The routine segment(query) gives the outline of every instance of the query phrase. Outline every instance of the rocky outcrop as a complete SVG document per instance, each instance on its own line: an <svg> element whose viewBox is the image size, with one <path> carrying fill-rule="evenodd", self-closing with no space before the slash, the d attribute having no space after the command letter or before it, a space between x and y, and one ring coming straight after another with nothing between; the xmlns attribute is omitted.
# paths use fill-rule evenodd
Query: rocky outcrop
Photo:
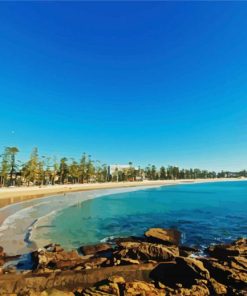
<svg viewBox="0 0 247 296"><path fill-rule="evenodd" d="M232 244L227 244L215 245L211 246L206 250L209 255L216 258L221 260L223 259L227 259L227 257L232 256L246 256L247 258L247 239L242 238L233 242Z"/></svg>
<svg viewBox="0 0 247 296"><path fill-rule="evenodd" d="M136 254L137 259L146 260L151 260L162 261L171 260L175 258L175 256L179 256L178 248L174 247L167 247L160 244L144 243L140 243L140 245L136 248L131 249L131 253L135 256Z"/></svg>
<svg viewBox="0 0 247 296"><path fill-rule="evenodd" d="M148 241L155 243L160 243L172 245L179 245L181 234L179 231L171 229L157 228L150 228L149 230L145 232L145 236L147 237Z"/></svg>
<svg viewBox="0 0 247 296"><path fill-rule="evenodd" d="M196 259L188 258L177 257L175 261L176 262L161 263L152 271L150 275L153 280L160 282L170 287L175 287L178 283L185 287L189 287L195 284L197 280L202 279L209 279L210 277L209 271L205 268L202 262Z"/></svg>
<svg viewBox="0 0 247 296"><path fill-rule="evenodd" d="M196 278L209 279L210 277L209 271L206 269L201 261L194 258L190 258L178 257L175 260L177 265L180 270L184 270L184 275L185 273L188 277L188 273Z"/></svg>
<svg viewBox="0 0 247 296"><path fill-rule="evenodd" d="M10 272L0 269L0 295L15 293L19 295L38 295L41 291L43 296L50 295L50 290L55 295L61 291L73 292L77 296L100 296L115 295L119 296L140 295L153 296L157 295L178 296L196 295L200 296L217 295L247 295L247 257L246 253L247 239L239 239L231 244L217 245L207 248L212 257L203 257L195 256L196 249L176 245L169 243L156 243L139 239L135 240L131 239L118 240L115 245L102 244L86 247L84 252L88 256L82 256L76 251L65 251L60 245L51 244L33 253L34 267L33 271L22 273ZM3 258L7 258L4 252L0 249Z"/></svg>
<svg viewBox="0 0 247 296"><path fill-rule="evenodd" d="M62 249L59 245L48 245L42 249L38 249L38 250L32 253L32 256L34 264L34 269L41 269L45 268L52 269L68 269L73 268L81 264L86 263L87 259L82 256L80 256L76 250L74 250L67 252Z"/></svg>
<svg viewBox="0 0 247 296"><path fill-rule="evenodd" d="M123 242L119 244L120 248L121 249L114 253L114 256L118 258L128 258L140 260L145 261L150 260L161 261L165 261L174 259L175 257L179 255L179 251L177 247L173 246L165 246L161 244L156 244L144 242Z"/></svg>
<svg viewBox="0 0 247 296"><path fill-rule="evenodd" d="M208 259L210 260L203 260L205 266L209 271L212 278L225 285L233 287L238 289L242 289L247 288L247 271L246 269L241 271L241 270L230 267L229 266L226 262L224 263L217 261L212 260Z"/></svg>
<svg viewBox="0 0 247 296"><path fill-rule="evenodd" d="M103 244L89 245L80 247L80 251L85 255L95 255L109 251L113 250L112 249L112 246L110 244L102 243Z"/></svg>
<svg viewBox="0 0 247 296"><path fill-rule="evenodd" d="M223 285L227 286L229 291L236 291L233 294L243 290L247 293L247 239L243 238L238 240L237 240L230 244L215 245L211 246L207 249L208 254L210 254L213 258L202 258L205 267L209 270L211 277Z"/></svg>

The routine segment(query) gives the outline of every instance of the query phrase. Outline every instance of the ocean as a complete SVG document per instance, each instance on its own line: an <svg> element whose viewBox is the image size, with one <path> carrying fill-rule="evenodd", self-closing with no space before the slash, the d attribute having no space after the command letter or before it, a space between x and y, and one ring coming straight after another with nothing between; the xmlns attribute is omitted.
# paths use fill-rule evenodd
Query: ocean
<svg viewBox="0 0 247 296"><path fill-rule="evenodd" d="M146 188L135 188L107 190L97 190L89 192L72 193L58 196L38 199L6 207L0 210L0 215L4 214L8 216L0 227L0 245L9 246L9 250L13 253L25 253L36 247L40 247L50 242L60 243L65 249L73 249L83 245L96 243L110 240L116 237L125 237L133 235L142 236L149 227L161 227L178 229L182 234L182 244L203 249L210 244L215 243L229 242L240 237L247 236L247 181L235 182L223 182L188 184Z"/></svg>

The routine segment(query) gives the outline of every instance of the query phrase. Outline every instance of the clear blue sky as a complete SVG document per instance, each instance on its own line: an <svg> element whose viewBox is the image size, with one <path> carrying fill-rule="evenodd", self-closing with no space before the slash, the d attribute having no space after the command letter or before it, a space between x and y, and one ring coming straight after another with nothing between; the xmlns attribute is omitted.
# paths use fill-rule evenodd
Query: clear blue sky
<svg viewBox="0 0 247 296"><path fill-rule="evenodd" d="M0 147L16 145L21 149L20 157L26 159L33 146L39 146L41 155L50 155L78 157L85 151L105 163L125 163L132 160L136 165L145 165L149 163L211 169L247 169L247 3L220 2L150 2L66 3L50 2L0 3Z"/></svg>

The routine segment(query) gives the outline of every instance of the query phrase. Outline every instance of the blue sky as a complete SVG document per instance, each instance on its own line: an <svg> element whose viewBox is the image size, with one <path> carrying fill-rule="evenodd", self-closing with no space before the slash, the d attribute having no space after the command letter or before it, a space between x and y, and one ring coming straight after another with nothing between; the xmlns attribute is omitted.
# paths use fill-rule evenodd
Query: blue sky
<svg viewBox="0 0 247 296"><path fill-rule="evenodd" d="M184 167L197 167L209 169L247 169L247 85L247 3L219 2L100 2L96 3L76 2L41 2L5 3L0 4L0 147L16 145L20 148L20 158L26 159L34 146L38 146L42 155L50 155L78 157L85 151L105 163L125 163L132 160L136 165L156 164L161 165L175 164Z"/></svg>

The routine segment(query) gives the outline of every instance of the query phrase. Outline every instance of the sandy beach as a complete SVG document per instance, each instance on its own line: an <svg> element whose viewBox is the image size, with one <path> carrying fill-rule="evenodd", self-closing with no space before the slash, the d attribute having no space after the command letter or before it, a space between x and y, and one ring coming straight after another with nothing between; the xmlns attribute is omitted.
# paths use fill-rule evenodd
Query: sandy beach
<svg viewBox="0 0 247 296"><path fill-rule="evenodd" d="M193 180L189 179L177 180L162 180L152 181L144 180L146 181L123 182L114 182L100 183L78 184L53 185L45 186L16 187L0 188L0 208L10 204L41 197L66 193L71 192L86 191L91 190L104 189L123 188L127 187L148 186L164 186L180 184L189 183L215 182L230 181L243 181L247 179L225 178L220 178L216 179L199 179Z"/></svg>

